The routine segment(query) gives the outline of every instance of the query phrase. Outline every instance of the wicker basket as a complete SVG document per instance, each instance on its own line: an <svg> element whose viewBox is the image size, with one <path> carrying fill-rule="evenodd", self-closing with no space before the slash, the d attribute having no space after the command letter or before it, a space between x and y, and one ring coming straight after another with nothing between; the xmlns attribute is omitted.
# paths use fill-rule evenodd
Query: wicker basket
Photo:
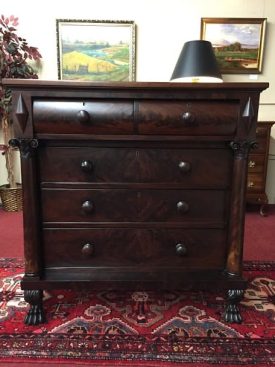
<svg viewBox="0 0 275 367"><path fill-rule="evenodd" d="M0 195L2 203L2 206L5 211L11 211L9 212L17 211L21 211L22 209L22 188L19 184L17 188L11 188L10 189L8 185L3 185L1 186L0 187Z"/></svg>

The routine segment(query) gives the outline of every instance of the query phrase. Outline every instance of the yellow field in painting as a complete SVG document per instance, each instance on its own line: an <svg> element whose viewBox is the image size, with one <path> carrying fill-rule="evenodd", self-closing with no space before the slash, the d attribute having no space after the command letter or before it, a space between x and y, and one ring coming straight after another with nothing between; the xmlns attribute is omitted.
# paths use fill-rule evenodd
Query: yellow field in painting
<svg viewBox="0 0 275 367"><path fill-rule="evenodd" d="M63 72L84 73L106 73L114 71L117 67L117 66L107 61L101 60L84 54L76 51L72 51L63 55L62 66Z"/></svg>

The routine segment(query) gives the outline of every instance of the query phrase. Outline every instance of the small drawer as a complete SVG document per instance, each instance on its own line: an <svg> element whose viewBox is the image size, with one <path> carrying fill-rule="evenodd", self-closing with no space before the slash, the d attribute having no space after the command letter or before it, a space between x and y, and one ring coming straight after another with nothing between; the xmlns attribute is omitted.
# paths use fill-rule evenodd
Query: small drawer
<svg viewBox="0 0 275 367"><path fill-rule="evenodd" d="M152 229L122 228L112 228L90 229L81 228L81 229L43 229L44 243L44 264L46 268L55 267L98 267L102 269L105 267L137 267L137 270L141 270L139 266L147 266L151 269L155 267L160 268L165 268L173 266L174 271L177 267L208 269L212 268L222 268L224 264L226 244L226 235L225 231L216 229L208 230L198 229L194 230L170 229L164 229L160 228Z"/></svg>
<svg viewBox="0 0 275 367"><path fill-rule="evenodd" d="M33 116L35 133L46 134L126 134L133 133L133 102L130 101L118 100L113 101L99 100L78 101L74 100L70 101L54 100L35 100L33 103Z"/></svg>
<svg viewBox="0 0 275 367"><path fill-rule="evenodd" d="M42 200L43 204L42 209L44 222L134 222L141 222L145 221L158 222L177 222L190 221L202 222L213 221L222 223L225 214L224 209L226 200L224 191L220 190L204 190L200 193L196 190L139 190L115 189L111 190L105 189L70 189L66 190L62 189L42 189Z"/></svg>
<svg viewBox="0 0 275 367"><path fill-rule="evenodd" d="M261 122L260 124L259 122L256 128L256 133L257 137L262 137L266 138L269 137L269 130L270 130L268 126L260 126Z"/></svg>
<svg viewBox="0 0 275 367"><path fill-rule="evenodd" d="M42 183L51 182L84 182L93 184L98 183L156 183L180 183L184 187L199 187L218 188L227 186L230 181L232 155L230 149L166 149L156 148L152 149L134 148L113 148L77 147L53 147L41 146L39 151L40 173Z"/></svg>
<svg viewBox="0 0 275 367"><path fill-rule="evenodd" d="M263 155L266 151L267 143L267 137L261 136L257 136L256 142L257 140L257 144L256 148L252 150L252 152L259 153L263 153ZM269 137L268 138L269 140Z"/></svg>
<svg viewBox="0 0 275 367"><path fill-rule="evenodd" d="M248 172L251 173L259 173L264 172L265 155L250 154L249 156L248 163Z"/></svg>
<svg viewBox="0 0 275 367"><path fill-rule="evenodd" d="M247 187L248 191L261 191L265 189L264 180L263 175L261 174L249 174L248 176L247 183Z"/></svg>
<svg viewBox="0 0 275 367"><path fill-rule="evenodd" d="M239 112L239 106L236 102L210 101L167 101L140 101L138 104L139 133L144 134L155 134L160 135L164 134L173 135L207 135L222 136L233 135L236 130Z"/></svg>

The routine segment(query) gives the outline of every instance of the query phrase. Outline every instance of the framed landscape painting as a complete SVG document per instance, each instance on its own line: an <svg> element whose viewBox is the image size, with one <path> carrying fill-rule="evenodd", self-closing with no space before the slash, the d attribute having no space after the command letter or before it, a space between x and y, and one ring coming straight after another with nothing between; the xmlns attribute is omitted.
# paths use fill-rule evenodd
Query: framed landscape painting
<svg viewBox="0 0 275 367"><path fill-rule="evenodd" d="M246 74L261 73L263 60L264 42L266 26L266 18L201 18L201 39L211 41L222 74Z"/></svg>
<svg viewBox="0 0 275 367"><path fill-rule="evenodd" d="M83 20L57 19L56 22L57 42L58 64L58 78L62 80L93 81L131 81L135 80L135 25L133 21L117 21Z"/></svg>

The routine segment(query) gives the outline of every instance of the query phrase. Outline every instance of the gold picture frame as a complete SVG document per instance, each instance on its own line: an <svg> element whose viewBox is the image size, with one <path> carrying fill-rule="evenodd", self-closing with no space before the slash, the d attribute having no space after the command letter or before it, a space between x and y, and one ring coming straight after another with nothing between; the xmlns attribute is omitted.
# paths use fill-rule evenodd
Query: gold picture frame
<svg viewBox="0 0 275 367"><path fill-rule="evenodd" d="M264 46L267 18L201 18L201 39L210 41L212 45L222 74L258 74L262 72Z"/></svg>
<svg viewBox="0 0 275 367"><path fill-rule="evenodd" d="M135 21L95 20L56 19L58 78L62 80L95 81L135 81L135 42L136 38L135 33Z"/></svg>

